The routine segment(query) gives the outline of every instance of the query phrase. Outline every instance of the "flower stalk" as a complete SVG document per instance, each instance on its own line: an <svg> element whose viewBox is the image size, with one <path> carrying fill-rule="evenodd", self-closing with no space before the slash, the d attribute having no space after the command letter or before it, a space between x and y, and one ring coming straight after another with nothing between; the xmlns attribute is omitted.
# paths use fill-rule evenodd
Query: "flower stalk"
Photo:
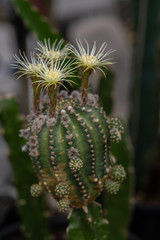
<svg viewBox="0 0 160 240"><path fill-rule="evenodd" d="M82 97L83 103L86 103L87 99L88 89L88 83L89 77L92 71L92 69L87 69L89 70L85 71L85 68L82 67Z"/></svg>
<svg viewBox="0 0 160 240"><path fill-rule="evenodd" d="M35 115L38 115L40 110L39 105L40 104L40 100L41 88L39 88L37 83L36 82L35 84L33 80L33 106Z"/></svg>
<svg viewBox="0 0 160 240"><path fill-rule="evenodd" d="M54 86L50 86L48 89L48 94L50 102L49 111L49 116L50 118L55 117L56 113L56 107L57 99L58 91L58 87L55 88Z"/></svg>

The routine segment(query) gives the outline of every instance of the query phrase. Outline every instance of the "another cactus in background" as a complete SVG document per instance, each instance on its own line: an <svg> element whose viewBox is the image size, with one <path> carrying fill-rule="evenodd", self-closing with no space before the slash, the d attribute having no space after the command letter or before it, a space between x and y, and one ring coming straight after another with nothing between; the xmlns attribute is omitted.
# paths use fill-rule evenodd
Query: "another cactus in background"
<svg viewBox="0 0 160 240"><path fill-rule="evenodd" d="M27 239L36 240L42 239L47 240L52 239L50 235L48 230L47 221L45 217L45 208L44 201L41 197L38 201L29 194L29 186L35 179L34 173L32 169L32 165L29 158L28 154L22 151L25 142L23 138L19 138L19 130L24 126L24 122L19 112L18 105L16 99L12 97L6 96L0 96L0 122L4 130L4 137L9 147L9 158L11 162L14 172L14 183L18 190L19 195L19 199L17 205L22 218L22 229L24 234Z"/></svg>
<svg viewBox="0 0 160 240"><path fill-rule="evenodd" d="M123 165L125 169L127 176L127 181L123 182L119 192L116 196L107 194L105 191L98 200L103 204L104 215L109 222L108 229L109 235L109 239L112 240L118 239L119 240L126 240L128 236L128 232L127 231L130 219L131 211L131 196L133 188L133 170L131 162L131 145L129 140L129 136L127 136L127 127L124 133L122 139L119 144L111 143L111 151L115 158L112 158L112 161L115 165L115 160L117 165L121 164L121 160L123 159ZM112 71L106 69L105 73L107 77L107 82L103 75L100 81L99 94L100 100L107 115L111 115L112 103L114 100L112 91L114 82L114 75Z"/></svg>
<svg viewBox="0 0 160 240"><path fill-rule="evenodd" d="M33 84L34 100L34 112L28 116L28 125L27 129L21 131L21 136L25 137L27 141L25 149L29 151L38 180L37 184L32 185L31 190L31 194L36 197L46 191L50 193L58 202L59 210L66 211L69 207L74 208L82 208L87 212L87 205L93 202L105 188L110 194L115 194L119 191L120 183L125 179L126 174L122 165L116 165L111 154L110 142L119 143L121 139L124 129L119 119L107 117L103 109L98 103L98 96L88 92L88 79L92 71L97 68L103 72L102 68L112 63L106 57L113 51L111 50L104 54L106 43L96 53L96 42L90 53L87 41L87 52L84 48L81 42L77 41L79 51L69 44L64 49L61 43L56 42L52 47L49 43L40 43L36 57L32 56L32 61L30 64L26 57L22 56L22 60L17 57L14 67L19 67L19 72L30 76ZM58 90L60 85L65 87L63 81L72 84L70 79L74 74L74 70L77 66L81 67L82 73L82 87L81 92L73 91L70 95L64 90L59 93ZM70 52L75 55L75 62L68 60ZM61 57L61 51L65 51L65 56ZM58 51L60 57L57 58ZM46 56L46 50L49 55Z"/></svg>
<svg viewBox="0 0 160 240"><path fill-rule="evenodd" d="M133 3L135 7L134 11L135 17L135 45L134 68L137 71L134 71L133 92L133 109L131 119L131 133L135 150L135 166L136 188L137 191L144 191L145 193L149 181L151 181L151 172L156 168L154 163L159 164L159 138L158 133L159 111L159 94L160 90L159 85L159 16L160 2L159 0L151 1L152 0L140 1L134 0ZM148 193L149 197L153 194L152 192ZM157 187L157 193L159 188ZM155 179L152 180L154 183ZM148 199L148 195L146 198Z"/></svg>

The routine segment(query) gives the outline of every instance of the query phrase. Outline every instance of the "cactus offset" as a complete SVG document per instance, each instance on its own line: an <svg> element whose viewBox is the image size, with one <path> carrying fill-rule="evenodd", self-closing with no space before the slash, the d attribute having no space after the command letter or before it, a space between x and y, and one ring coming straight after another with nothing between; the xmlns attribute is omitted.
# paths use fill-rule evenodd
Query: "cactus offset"
<svg viewBox="0 0 160 240"><path fill-rule="evenodd" d="M34 113L31 113L28 117L28 128L21 131L21 135L27 139L26 147L29 151L37 177L39 182L31 187L31 194L35 197L47 191L58 201L58 206L61 211L66 211L69 207L76 208L81 208L93 202L100 194L105 189L112 194L117 194L120 184L125 179L125 171L121 165L115 165L116 162L111 155L110 146L111 141L118 143L124 130L119 118L111 118L107 117L103 109L98 103L98 96L88 93L88 78L92 70L110 64L107 59L103 60L102 53L106 47L105 43L98 52L99 55L92 56L95 51L95 43L90 56L89 49L85 52L84 48L80 51L81 55L85 55L85 58L79 56L74 48L70 46L67 48L79 58L76 63L82 67L82 92L74 91L68 96L67 92L63 90L58 95L58 89L59 85L63 85L61 81L73 82L69 79L73 76L72 67L72 62L68 62L67 58L55 60L46 60L41 51L38 61L42 63L40 67L37 63L33 87L42 90L39 96L39 104L36 108ZM49 97L44 99L42 95L45 91ZM78 41L79 51L81 46ZM22 65L19 59L18 64ZM24 67L21 72L24 74ZM51 50L47 47L47 51ZM111 51L103 57L108 55Z"/></svg>

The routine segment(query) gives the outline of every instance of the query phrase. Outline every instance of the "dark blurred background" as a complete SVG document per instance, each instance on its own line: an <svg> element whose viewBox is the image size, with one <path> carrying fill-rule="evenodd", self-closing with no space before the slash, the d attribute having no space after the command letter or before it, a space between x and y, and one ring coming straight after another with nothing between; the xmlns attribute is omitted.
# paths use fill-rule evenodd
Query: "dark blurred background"
<svg viewBox="0 0 160 240"><path fill-rule="evenodd" d="M116 50L113 55L115 63L110 70L114 73L114 82L112 92L113 103L112 112L123 119L126 123L131 147L132 145L132 158L135 175L133 180L134 184L131 202L133 208L131 219L128 225L129 232L128 237L129 240L156 240L160 239L160 94L160 75L159 73L160 67L160 1L158 0L81 0L77 1L73 0L32 0L33 4L50 23L52 27L57 29L67 41L75 44L77 38L86 38L91 47L95 39L98 47L106 40L109 49L111 48ZM20 49L28 54L34 47L36 43L36 36L29 31L21 19L17 14L11 0L0 0L0 94L14 94L18 100L22 114L27 114L31 108L32 96L31 90L27 81L16 80L13 69L10 66L13 61L13 54L18 54L18 50ZM14 174L12 167L7 157L8 147L3 137L3 132L1 129L0 144L0 239L23 239L19 234L14 237L14 232L19 228L21 220L17 212L15 204L18 198L18 194L13 182ZM65 229L66 223L64 217L58 214L58 225L53 218L52 225L58 229ZM98 91L99 83L97 78L93 76L91 84L94 92ZM60 230L61 235L57 235L57 239L66 239L65 232ZM50 204L51 209L55 209L55 203L51 201Z"/></svg>

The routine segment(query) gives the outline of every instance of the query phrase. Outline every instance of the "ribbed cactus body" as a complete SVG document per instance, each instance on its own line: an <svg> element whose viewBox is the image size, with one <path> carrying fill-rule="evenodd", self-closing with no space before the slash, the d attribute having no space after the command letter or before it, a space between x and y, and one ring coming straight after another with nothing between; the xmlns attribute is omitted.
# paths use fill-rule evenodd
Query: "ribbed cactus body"
<svg viewBox="0 0 160 240"><path fill-rule="evenodd" d="M59 201L59 207L62 211L66 210L69 206L76 208L82 207L94 201L104 188L106 180L109 176L112 167L110 163L110 141L113 127L115 136L118 131L118 140L123 130L123 129L119 121L118 124L119 129L113 123L113 119L110 120L106 115L102 108L94 101L83 104L76 98L66 98L60 97L57 102L56 112L56 116L52 118L48 117L48 109L47 104L43 106L41 114L34 118L30 119L29 128L22 133L25 135L28 141L27 143L35 171L39 180L39 184L44 190L49 192L53 197ZM36 193L34 196L38 196L37 195L37 186L35 192L32 185L32 192Z"/></svg>

